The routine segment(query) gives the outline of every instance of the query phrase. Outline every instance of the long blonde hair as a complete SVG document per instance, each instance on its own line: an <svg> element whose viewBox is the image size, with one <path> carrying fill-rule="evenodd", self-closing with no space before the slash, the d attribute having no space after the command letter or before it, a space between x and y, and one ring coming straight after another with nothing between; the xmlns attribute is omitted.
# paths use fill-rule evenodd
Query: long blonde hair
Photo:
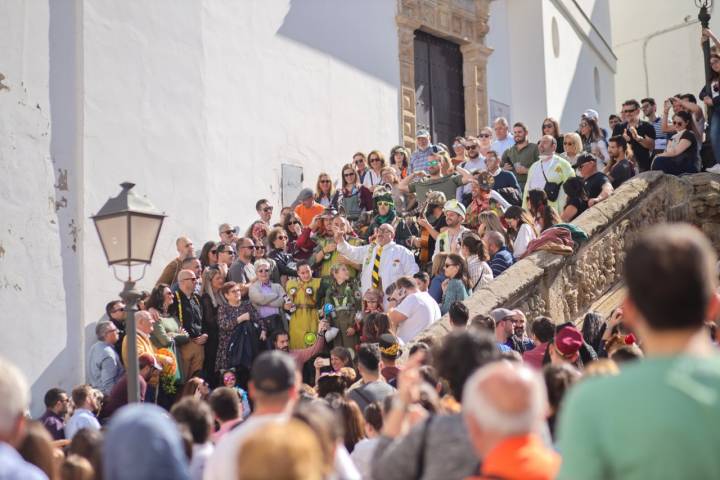
<svg viewBox="0 0 720 480"><path fill-rule="evenodd" d="M325 177L329 180L330 188L327 194L327 198L331 200L335 193L335 188L332 179L329 174L325 173L326 172L321 172L318 177L316 184L315 196L315 200L318 201L323 198L323 194L320 187L321 181Z"/></svg>

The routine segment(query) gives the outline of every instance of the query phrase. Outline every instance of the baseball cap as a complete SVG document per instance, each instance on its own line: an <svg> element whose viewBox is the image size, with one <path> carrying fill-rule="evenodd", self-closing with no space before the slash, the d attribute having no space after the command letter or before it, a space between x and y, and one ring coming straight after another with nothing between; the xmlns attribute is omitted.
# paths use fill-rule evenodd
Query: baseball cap
<svg viewBox="0 0 720 480"><path fill-rule="evenodd" d="M575 327L571 325L567 325L558 331L555 336L555 347L564 357L571 358L576 355L583 344L583 338L581 332Z"/></svg>
<svg viewBox="0 0 720 480"><path fill-rule="evenodd" d="M148 353L142 353L138 358L138 364L139 370L148 366L153 366L157 370L162 370L162 368L159 364L154 356Z"/></svg>
<svg viewBox="0 0 720 480"><path fill-rule="evenodd" d="M445 212L453 212L464 218L466 214L466 210L464 205L455 199L451 199L445 203L444 208Z"/></svg>
<svg viewBox="0 0 720 480"><path fill-rule="evenodd" d="M576 158L576 162L574 166L575 169L579 168L586 163L588 163L592 161L597 161L597 159L593 154L587 153L582 153Z"/></svg>
<svg viewBox="0 0 720 480"><path fill-rule="evenodd" d="M283 392L293 387L296 383L295 362L289 354L278 350L264 352L257 357L252 366L250 377L256 389L265 393L271 394Z"/></svg>
<svg viewBox="0 0 720 480"><path fill-rule="evenodd" d="M598 112L596 110L592 109L588 109L581 115L584 117L592 119L596 121L598 120L599 116Z"/></svg>
<svg viewBox="0 0 720 480"><path fill-rule="evenodd" d="M430 136L429 131L425 129L419 129L416 134L416 138L424 137L429 138Z"/></svg>
<svg viewBox="0 0 720 480"><path fill-rule="evenodd" d="M303 188L299 193L296 200L298 203L310 198L314 196L314 191L310 188Z"/></svg>
<svg viewBox="0 0 720 480"><path fill-rule="evenodd" d="M515 314L513 311L505 308L500 308L491 310L490 315L494 320L496 324L500 322L506 318L514 316Z"/></svg>

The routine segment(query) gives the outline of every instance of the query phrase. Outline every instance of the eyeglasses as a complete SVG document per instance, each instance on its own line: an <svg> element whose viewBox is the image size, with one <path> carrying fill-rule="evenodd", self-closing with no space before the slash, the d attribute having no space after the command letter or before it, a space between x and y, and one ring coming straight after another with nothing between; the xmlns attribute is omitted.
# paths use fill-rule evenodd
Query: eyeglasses
<svg viewBox="0 0 720 480"><path fill-rule="evenodd" d="M350 172L348 173L344 173L343 176L346 177L346 178L355 176L355 173L354 172Z"/></svg>
<svg viewBox="0 0 720 480"><path fill-rule="evenodd" d="M288 236L280 235L276 237L276 239L281 240L287 240L288 238Z"/></svg>
<svg viewBox="0 0 720 480"><path fill-rule="evenodd" d="M427 164L429 166L436 166L440 163L439 162L435 160L430 160L432 161L428 161Z"/></svg>
<svg viewBox="0 0 720 480"><path fill-rule="evenodd" d="M358 159L357 161L356 159L354 163L357 164L364 163L364 160L362 159Z"/></svg>
<svg viewBox="0 0 720 480"><path fill-rule="evenodd" d="M545 128L552 128L555 126L552 124L543 124L542 127Z"/></svg>
<svg viewBox="0 0 720 480"><path fill-rule="evenodd" d="M372 162L377 162L382 161L378 158L373 158L369 159L369 162L374 163Z"/></svg>
<svg viewBox="0 0 720 480"><path fill-rule="evenodd" d="M113 310L112 313L122 312L126 311L126 308L124 307L120 308L118 308Z"/></svg>
<svg viewBox="0 0 720 480"><path fill-rule="evenodd" d="M265 212L272 212L274 208L274 207L269 206L271 207L266 207L262 209L264 213Z"/></svg>
<svg viewBox="0 0 720 480"><path fill-rule="evenodd" d="M476 145L466 145L465 148L469 150L474 150L478 148L478 146Z"/></svg>
<svg viewBox="0 0 720 480"><path fill-rule="evenodd" d="M288 222L288 225L300 224L302 223L296 220L290 220L292 221Z"/></svg>
<svg viewBox="0 0 720 480"><path fill-rule="evenodd" d="M489 138L492 136L489 134L480 134L479 137L482 138Z"/></svg>
<svg viewBox="0 0 720 480"><path fill-rule="evenodd" d="M219 253L221 253L229 254L229 255L233 256L237 253L235 251L231 250L226 250Z"/></svg>
<svg viewBox="0 0 720 480"><path fill-rule="evenodd" d="M227 235L231 235L235 233L234 230L227 230L223 232L221 232Z"/></svg>
<svg viewBox="0 0 720 480"><path fill-rule="evenodd" d="M217 254L217 249L213 249L208 252L212 254Z"/></svg>
<svg viewBox="0 0 720 480"><path fill-rule="evenodd" d="M393 206L393 203L386 201L378 201L377 204L379 206L389 206L387 207Z"/></svg>
<svg viewBox="0 0 720 480"><path fill-rule="evenodd" d="M322 179L324 180L320 180L319 183L330 183L332 182L328 179Z"/></svg>
<svg viewBox="0 0 720 480"><path fill-rule="evenodd" d="M180 280L181 281L189 281L196 282L199 280L195 277L191 277Z"/></svg>

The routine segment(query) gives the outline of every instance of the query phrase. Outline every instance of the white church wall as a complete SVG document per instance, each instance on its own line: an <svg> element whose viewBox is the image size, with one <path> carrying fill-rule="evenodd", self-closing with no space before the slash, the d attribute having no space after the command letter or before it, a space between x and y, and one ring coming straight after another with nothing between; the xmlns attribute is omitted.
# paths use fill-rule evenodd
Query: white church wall
<svg viewBox="0 0 720 480"><path fill-rule="evenodd" d="M508 9L508 0L496 0L490 3L490 28L485 40L487 46L493 49L493 53L489 57L487 66L488 110L490 123L497 117L508 111L513 102L512 95L512 84L507 80L511 78L511 69L510 60L512 53L510 47L510 39ZM514 122L512 116L506 114L509 121Z"/></svg>

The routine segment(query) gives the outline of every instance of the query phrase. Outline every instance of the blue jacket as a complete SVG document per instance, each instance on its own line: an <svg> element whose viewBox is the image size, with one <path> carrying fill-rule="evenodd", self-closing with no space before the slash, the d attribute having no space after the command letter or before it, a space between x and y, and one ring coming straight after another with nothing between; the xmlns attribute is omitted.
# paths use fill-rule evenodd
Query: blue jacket
<svg viewBox="0 0 720 480"><path fill-rule="evenodd" d="M495 255L493 255L489 263L491 269L495 278L502 273L514 263L514 259L511 253L507 248L508 247L503 246Z"/></svg>

